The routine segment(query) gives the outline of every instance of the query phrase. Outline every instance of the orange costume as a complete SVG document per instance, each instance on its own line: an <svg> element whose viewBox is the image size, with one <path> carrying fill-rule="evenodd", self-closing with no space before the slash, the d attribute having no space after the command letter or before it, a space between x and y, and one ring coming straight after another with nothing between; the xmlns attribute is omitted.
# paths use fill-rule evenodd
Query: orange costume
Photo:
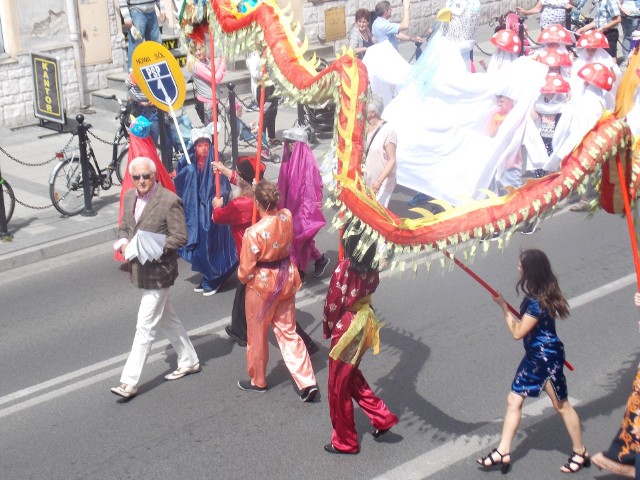
<svg viewBox="0 0 640 480"><path fill-rule="evenodd" d="M268 361L269 349L267 333L268 325L272 326L285 363L299 389L303 390L316 384L316 380L307 350L302 340L296 332L295 309L295 295L301 284L298 272L290 258L290 249L293 237L293 229L291 213L286 209L264 212L260 221L246 230L242 243L238 273L239 280L247 285L245 305L247 324L247 369L253 385L266 389L266 368Z"/></svg>

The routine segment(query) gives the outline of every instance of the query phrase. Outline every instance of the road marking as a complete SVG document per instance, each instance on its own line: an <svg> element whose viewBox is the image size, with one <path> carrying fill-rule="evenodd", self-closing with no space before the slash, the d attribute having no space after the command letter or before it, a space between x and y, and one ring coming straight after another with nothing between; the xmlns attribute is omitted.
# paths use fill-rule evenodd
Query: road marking
<svg viewBox="0 0 640 480"><path fill-rule="evenodd" d="M121 367L115 368L115 365L123 363L128 358L128 352L49 380L4 396L0 398L0 405L5 405L36 394L48 389L54 389L10 406L0 409L0 419L28 408L59 397L117 375L121 371ZM572 308L576 308L633 284L635 277L635 273L626 276L571 299L569 303ZM324 289L330 279L326 279L314 289L304 289L298 295L299 299L295 304L301 308L324 301L324 295L318 295L313 291ZM230 322L229 316L215 322L199 327L188 332L190 337L201 336L207 333L218 336L224 336L223 326ZM148 358L147 363L163 360L166 356L162 350L169 345L169 340L162 340L155 343ZM196 345L205 339L194 342ZM80 379L88 375L93 375L88 378ZM467 448L465 458L470 450ZM100 372L105 369L110 369L104 372Z"/></svg>
<svg viewBox="0 0 640 480"><path fill-rule="evenodd" d="M106 379L116 376L121 373L122 367L112 368L118 364L123 364L130 353L126 353L35 385L4 396L0 398L0 405L11 403L63 384L65 385L49 392L43 393L36 397L28 399L14 405L0 409L0 419L25 409L59 397ZM201 337L206 334L222 337L227 335L222 328L229 323L231 318L229 316L212 323L188 331L190 337ZM146 364L165 359L164 349L171 344L165 339L154 343ZM296 302L297 307L304 307L324 300L324 296L317 295L310 290L305 289L298 295L302 299ZM201 338L193 343L197 345L211 339ZM100 372L106 368L111 368L107 372ZM90 378L79 379L91 374ZM321 283L328 283L328 278L327 280Z"/></svg>
<svg viewBox="0 0 640 480"><path fill-rule="evenodd" d="M503 419L500 418L473 431L468 434L459 436L452 440L374 478L373 480L393 480L397 479L408 480L421 480L473 455L486 449L494 448L500 439L500 432ZM523 415L521 424L514 440L515 444L521 443L527 436L524 430L556 413L546 396L529 404L525 404L522 411ZM574 406L579 405L579 401L570 397L570 403Z"/></svg>

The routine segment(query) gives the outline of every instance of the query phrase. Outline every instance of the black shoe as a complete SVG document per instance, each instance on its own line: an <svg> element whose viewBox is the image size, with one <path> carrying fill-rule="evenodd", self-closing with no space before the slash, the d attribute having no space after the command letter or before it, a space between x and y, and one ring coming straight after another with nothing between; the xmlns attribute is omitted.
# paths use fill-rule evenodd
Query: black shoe
<svg viewBox="0 0 640 480"><path fill-rule="evenodd" d="M324 450L329 453L335 454L339 454L354 455L359 453L358 451L354 452L341 451L336 448L330 443L331 444L327 444L324 446Z"/></svg>
<svg viewBox="0 0 640 480"><path fill-rule="evenodd" d="M309 355L312 355L318 352L320 350L319 349L318 345L314 342L313 341L306 345L307 350Z"/></svg>
<svg viewBox="0 0 640 480"><path fill-rule="evenodd" d="M232 330L230 325L225 326L225 331L232 341L233 341L242 347L246 347L247 345L247 341L243 339Z"/></svg>
<svg viewBox="0 0 640 480"><path fill-rule="evenodd" d="M330 262L330 259L323 254L322 257L314 262L314 267L313 278L317 278L321 277L324 273L327 267Z"/></svg>
<svg viewBox="0 0 640 480"><path fill-rule="evenodd" d="M372 430L372 435L374 438L378 438L386 433L391 430L391 426L390 428L384 429L377 429Z"/></svg>
<svg viewBox="0 0 640 480"><path fill-rule="evenodd" d="M316 385L311 385L313 386L306 387L303 391L300 397L303 402L312 402L316 397L319 391L318 386Z"/></svg>
<svg viewBox="0 0 640 480"><path fill-rule="evenodd" d="M258 393L262 393L266 391L268 389L265 387L259 387L253 384L252 384L250 380L240 380L237 384L240 389L246 391L250 391Z"/></svg>
<svg viewBox="0 0 640 480"><path fill-rule="evenodd" d="M306 284L305 277L305 272L300 269L298 269L299 274L301 282L301 285L305 285Z"/></svg>

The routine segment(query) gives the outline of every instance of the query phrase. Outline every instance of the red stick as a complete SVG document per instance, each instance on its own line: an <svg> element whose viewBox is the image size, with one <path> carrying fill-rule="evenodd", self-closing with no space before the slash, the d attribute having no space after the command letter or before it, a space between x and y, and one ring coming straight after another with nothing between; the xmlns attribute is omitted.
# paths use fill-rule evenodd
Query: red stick
<svg viewBox="0 0 640 480"><path fill-rule="evenodd" d="M218 130L217 107L217 95L215 79L215 71L214 40L213 33L210 29L209 33L210 43L211 73L212 105L213 125L213 136L214 158L215 163L219 162L218 141ZM215 172L215 180L216 198L220 199L220 173L217 169Z"/></svg>
<svg viewBox="0 0 640 480"><path fill-rule="evenodd" d="M264 78L266 74L266 64L262 70L262 76L263 82L260 89L259 121L259 125L257 142L255 178L256 183L260 180L260 167L259 169L261 158L263 133L264 117L265 91ZM257 220L257 206L254 201L252 220L252 224L255 224Z"/></svg>
<svg viewBox="0 0 640 480"><path fill-rule="evenodd" d="M640 261L638 253L638 245L632 218L631 213L629 194L627 189L627 185L622 164L619 153L616 157L616 163L621 189L623 199L624 209L628 227L636 273L637 284L638 288L637 291L640 291Z"/></svg>
<svg viewBox="0 0 640 480"><path fill-rule="evenodd" d="M467 266L446 250L440 250L458 266L464 270L468 274L488 291L494 297L498 296L498 292L496 291L488 284L474 272L467 267ZM521 317L519 313L513 306L506 302L508 308L511 313L520 321ZM574 367L565 359L564 364L570 371L574 371Z"/></svg>

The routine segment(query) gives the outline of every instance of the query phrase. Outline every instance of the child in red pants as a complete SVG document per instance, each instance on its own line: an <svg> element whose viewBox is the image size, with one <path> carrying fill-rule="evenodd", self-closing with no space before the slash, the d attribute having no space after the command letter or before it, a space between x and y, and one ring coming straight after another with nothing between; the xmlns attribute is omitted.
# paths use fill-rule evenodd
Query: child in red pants
<svg viewBox="0 0 640 480"><path fill-rule="evenodd" d="M371 434L376 438L385 433L398 423L398 419L375 394L367 383L359 367L361 359L368 348L372 346L374 354L378 354L380 324L371 306L371 296L378 286L379 278L378 270L373 267L376 250L376 242L372 243L364 253L355 251L361 236L347 227L343 239L345 258L337 264L331 279L324 309L323 329L325 338L331 338L331 350L329 356L329 379L328 386L329 408L333 431L331 442L323 447L327 452L337 454L359 454L359 447L354 419L353 398L370 419L374 428Z"/></svg>

